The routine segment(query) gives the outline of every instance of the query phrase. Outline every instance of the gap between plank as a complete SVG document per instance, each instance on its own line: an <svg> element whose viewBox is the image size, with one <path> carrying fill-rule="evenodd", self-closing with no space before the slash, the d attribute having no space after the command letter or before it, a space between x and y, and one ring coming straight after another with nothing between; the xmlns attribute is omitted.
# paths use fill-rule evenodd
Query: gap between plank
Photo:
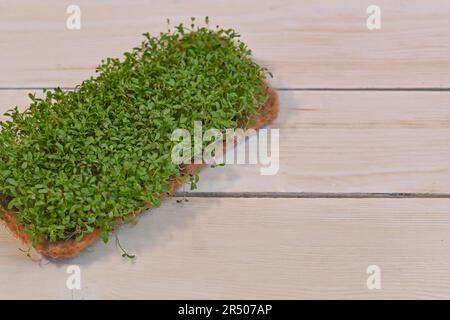
<svg viewBox="0 0 450 320"><path fill-rule="evenodd" d="M450 92L450 88L440 87L428 87L406 88L351 88L340 88L336 87L324 88L297 88L279 87L275 90L282 91L351 91L366 91L383 92L387 91L398 92ZM57 87L0 87L0 90L4 91L11 90L52 90ZM59 87L60 89L65 90L74 90L76 87Z"/></svg>
<svg viewBox="0 0 450 320"><path fill-rule="evenodd" d="M400 199L429 198L431 199L444 198L450 199L450 194L444 193L357 193L359 192L351 193L331 193L309 192L185 192L176 192L173 197L204 198L332 198L355 199L369 199L373 198Z"/></svg>

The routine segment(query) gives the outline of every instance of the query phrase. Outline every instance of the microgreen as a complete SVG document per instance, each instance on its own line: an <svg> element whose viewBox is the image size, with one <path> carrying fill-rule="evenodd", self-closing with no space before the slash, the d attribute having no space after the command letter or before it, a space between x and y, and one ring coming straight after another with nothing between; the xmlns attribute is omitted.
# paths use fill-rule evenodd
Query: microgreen
<svg viewBox="0 0 450 320"><path fill-rule="evenodd" d="M36 259L32 257L31 252L31 247L30 247L26 250L19 248L19 252L20 251L25 254L26 254L26 257L30 259L30 260L34 262L39 263L41 262L41 259Z"/></svg>
<svg viewBox="0 0 450 320"><path fill-rule="evenodd" d="M144 34L145 40L130 52L126 52L123 59L107 58L96 69L97 75L83 82L72 91L65 91L59 88L44 92L42 99L30 94L31 104L25 112L19 112L17 107L8 112L9 120L0 124L0 192L8 208L17 212L17 220L23 225L35 244L42 240L53 242L68 239L79 240L88 233L100 228L103 240L107 241L117 219L143 209L146 202L158 206L162 194L167 193L170 181L183 176L180 168L170 160L174 142L169 138L176 128L193 131L194 121L201 121L206 128L234 128L252 118L267 98L264 88L266 71L251 60L251 52L234 30L196 26L193 18L189 27L180 24L156 37ZM191 179L191 187L195 188L198 181L197 175Z"/></svg>
<svg viewBox="0 0 450 320"><path fill-rule="evenodd" d="M127 259L132 260L137 257L135 256L137 255L132 255L127 252L123 247L120 242L119 238L116 233L115 237L116 241L116 247L117 245L122 252L122 257L125 258L129 258Z"/></svg>

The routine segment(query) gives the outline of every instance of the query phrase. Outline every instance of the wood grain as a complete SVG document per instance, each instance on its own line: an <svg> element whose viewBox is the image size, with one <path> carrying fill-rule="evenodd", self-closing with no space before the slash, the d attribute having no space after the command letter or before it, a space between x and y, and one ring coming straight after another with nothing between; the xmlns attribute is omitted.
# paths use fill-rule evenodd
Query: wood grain
<svg viewBox="0 0 450 320"><path fill-rule="evenodd" d="M450 200L446 199L207 199L191 199L189 203L178 204L173 198L142 217L136 226L127 227L119 232L122 245L138 257L134 263L123 259L113 243L106 245L100 242L77 258L65 262L37 265L17 249L18 243L0 228L0 298L49 298L72 299L72 292L65 287L67 278L66 269L68 265L80 265L82 277L82 290L73 292L74 299L105 298L190 298L412 298L450 298L449 253L450 216L448 212ZM366 270L369 265L378 265L381 269L381 290L368 290L366 286Z"/></svg>
<svg viewBox="0 0 450 320"><path fill-rule="evenodd" d="M198 192L385 192L450 193L450 93L442 92L320 92L303 91L299 92L280 92L281 106L279 117L271 127L280 130L280 161L278 174L271 176L262 176L260 172L262 165L231 165L221 168L207 168L201 174ZM3 90L0 94L0 111L4 111L14 105L18 105L23 109L27 106L27 91ZM246 147L241 143L239 150Z"/></svg>
<svg viewBox="0 0 450 320"><path fill-rule="evenodd" d="M73 86L94 74L95 67L104 57L119 57L142 40L141 34L148 31L154 34L166 30L166 17L175 23L188 21L190 16L203 17L209 15L213 25L217 24L237 29L253 51L255 59L275 74L274 84L279 87L312 87L450 87L450 3L445 0L402 0L396 1L380 0L375 3L382 9L382 29L370 32L366 26L367 14L366 9L373 2L368 0L335 1L319 0L274 0L256 1L222 0L216 1L166 0L146 1L142 0L114 1L105 0L97 1L79 0L75 2L81 7L82 28L76 32L66 29L66 7L74 1L64 0L55 2L50 0L34 1L3 0L0 4L0 31L2 39L0 45L0 87L52 86Z"/></svg>

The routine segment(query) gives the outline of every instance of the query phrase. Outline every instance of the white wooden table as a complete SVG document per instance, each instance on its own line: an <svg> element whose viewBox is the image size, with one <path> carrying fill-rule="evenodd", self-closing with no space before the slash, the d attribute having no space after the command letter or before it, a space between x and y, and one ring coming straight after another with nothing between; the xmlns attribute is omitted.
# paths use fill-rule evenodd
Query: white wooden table
<svg viewBox="0 0 450 320"><path fill-rule="evenodd" d="M281 114L272 127L280 129L280 172L274 176L260 176L258 166L231 166L202 171L198 196L183 204L170 199L159 208L142 215L137 225L122 228L119 233L122 245L138 256L134 262L123 259L115 245L99 242L78 257L68 261L35 263L17 248L25 248L4 229L0 227L0 298L43 298L66 299L115 298L450 298L450 2L445 0L351 0L345 1L309 0L217 0L96 1L80 0L46 0L36 1L0 0L0 112L17 105L22 109L27 107L27 93L57 86L71 88L93 74L96 65L105 57L117 57L141 41L143 32L157 33L166 29L166 17L175 23L189 21L190 16L210 17L211 23L236 28L253 51L255 59L274 73L273 85L280 90ZM82 290L67 290L67 268L70 264L80 266L82 274ZM381 29L371 31L366 27L367 8L371 3L381 7ZM72 3L81 7L81 30L68 30L66 9ZM381 271L381 290L369 290L366 285L369 265L377 265Z"/></svg>

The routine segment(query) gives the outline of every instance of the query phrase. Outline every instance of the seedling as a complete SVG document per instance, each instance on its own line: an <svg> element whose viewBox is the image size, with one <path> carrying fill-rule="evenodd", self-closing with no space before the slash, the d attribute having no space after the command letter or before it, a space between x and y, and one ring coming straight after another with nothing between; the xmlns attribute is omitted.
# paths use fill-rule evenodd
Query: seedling
<svg viewBox="0 0 450 320"><path fill-rule="evenodd" d="M182 178L183 174L179 167L170 160L174 142L169 138L175 129L186 129L192 133L195 121L202 121L204 128L235 128L249 123L268 98L265 88L265 71L251 59L251 52L233 29L198 27L193 19L189 29L182 24L156 37L144 34L145 40L130 52L126 52L123 59L106 58L96 70L98 74L82 83L72 91L65 91L59 88L44 92L42 99L30 94L31 104L25 112L20 112L17 107L8 112L9 120L0 124L0 191L3 205L15 213L16 218L30 236L34 245L42 241L53 242L70 240L77 241L98 228L101 232L101 237L106 242L118 219L143 209L146 203L159 206L161 196L167 193L170 181ZM191 181L191 188L195 188L198 181L198 174Z"/></svg>
<svg viewBox="0 0 450 320"><path fill-rule="evenodd" d="M116 246L118 246L122 252L122 256L123 258L127 258L131 260L132 260L136 257L135 255L131 255L123 248L117 235L118 234L115 234L116 244Z"/></svg>

